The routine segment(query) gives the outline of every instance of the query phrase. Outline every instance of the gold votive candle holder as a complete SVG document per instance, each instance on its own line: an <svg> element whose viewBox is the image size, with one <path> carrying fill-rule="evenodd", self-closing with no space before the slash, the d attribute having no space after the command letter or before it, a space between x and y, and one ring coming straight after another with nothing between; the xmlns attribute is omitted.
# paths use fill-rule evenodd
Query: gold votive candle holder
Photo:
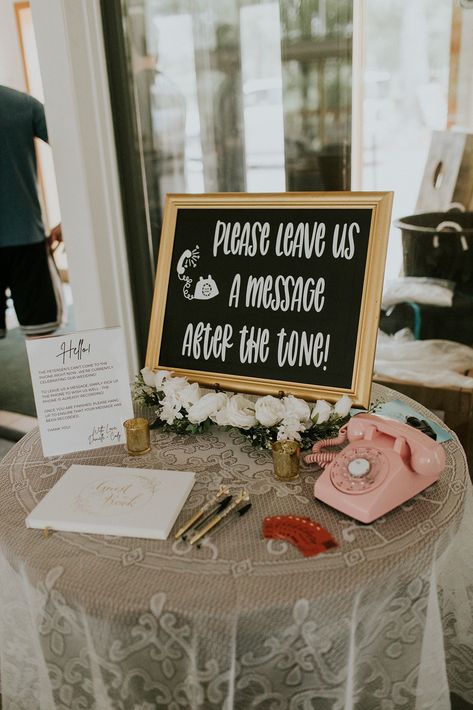
<svg viewBox="0 0 473 710"><path fill-rule="evenodd" d="M150 451L150 434L149 423L147 419L140 417L126 420L123 424L125 430L126 440L126 447L129 454L135 456L146 454Z"/></svg>
<svg viewBox="0 0 473 710"><path fill-rule="evenodd" d="M272 453L274 469L274 474L278 479L288 481L298 478L299 474L299 466L300 448L299 443L291 440L281 440L272 443Z"/></svg>

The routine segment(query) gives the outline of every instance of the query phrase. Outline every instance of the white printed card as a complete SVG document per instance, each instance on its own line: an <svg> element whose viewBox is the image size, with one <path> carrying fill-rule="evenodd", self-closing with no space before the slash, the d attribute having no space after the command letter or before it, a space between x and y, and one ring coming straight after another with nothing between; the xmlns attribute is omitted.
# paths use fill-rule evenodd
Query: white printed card
<svg viewBox="0 0 473 710"><path fill-rule="evenodd" d="M45 457L124 443L123 421L133 417L133 412L124 340L121 328L107 328L29 340L26 343L43 451Z"/></svg>

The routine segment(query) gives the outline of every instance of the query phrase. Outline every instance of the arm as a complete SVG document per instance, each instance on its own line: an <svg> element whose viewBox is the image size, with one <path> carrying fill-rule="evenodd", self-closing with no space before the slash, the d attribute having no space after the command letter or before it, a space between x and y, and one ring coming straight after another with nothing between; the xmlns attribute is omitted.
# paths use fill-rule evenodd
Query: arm
<svg viewBox="0 0 473 710"><path fill-rule="evenodd" d="M53 249L59 245L63 240L62 230L61 223L52 228L48 237L47 238L50 247Z"/></svg>

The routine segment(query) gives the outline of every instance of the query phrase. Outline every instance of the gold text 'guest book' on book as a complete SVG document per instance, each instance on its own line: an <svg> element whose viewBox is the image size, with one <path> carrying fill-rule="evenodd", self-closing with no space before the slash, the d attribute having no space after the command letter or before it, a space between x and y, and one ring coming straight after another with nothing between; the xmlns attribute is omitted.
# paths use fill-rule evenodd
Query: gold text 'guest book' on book
<svg viewBox="0 0 473 710"><path fill-rule="evenodd" d="M26 518L26 527L72 532L155 539L166 539L194 484L195 472L78 465L73 464Z"/></svg>

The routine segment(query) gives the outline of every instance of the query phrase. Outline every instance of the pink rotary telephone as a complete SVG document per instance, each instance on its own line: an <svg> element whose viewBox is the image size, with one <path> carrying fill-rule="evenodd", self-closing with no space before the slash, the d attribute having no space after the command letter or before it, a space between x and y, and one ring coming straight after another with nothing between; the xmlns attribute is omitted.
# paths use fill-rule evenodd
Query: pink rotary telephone
<svg viewBox="0 0 473 710"><path fill-rule="evenodd" d="M364 523L369 523L405 502L438 480L445 465L445 453L443 448L424 433L407 424L368 414L358 414L349 421L346 431L349 443L326 467L314 485L314 496L334 508ZM314 454L305 458L310 462L316 459ZM323 445L330 445L326 440ZM323 457L331 455L318 454Z"/></svg>

